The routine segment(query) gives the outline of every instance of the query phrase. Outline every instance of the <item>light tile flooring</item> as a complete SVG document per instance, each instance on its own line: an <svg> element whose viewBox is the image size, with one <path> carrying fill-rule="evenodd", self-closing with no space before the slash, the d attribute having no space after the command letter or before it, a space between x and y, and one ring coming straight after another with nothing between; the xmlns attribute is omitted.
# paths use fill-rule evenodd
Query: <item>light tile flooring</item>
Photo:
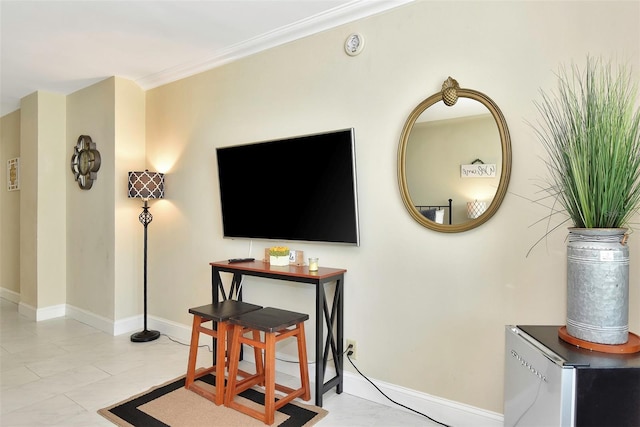
<svg viewBox="0 0 640 427"><path fill-rule="evenodd" d="M171 341L165 335L150 343L132 343L127 335L114 337L72 319L62 318L36 322L19 315L16 304L0 298L0 426L114 426L98 414L97 410L184 374L188 355L188 347ZM330 391L324 397L324 408L330 412L317 426L378 426L382 427L403 426L434 426L425 418L405 411L378 404L344 393L338 395ZM200 366L211 360L211 355L205 347L199 353Z"/></svg>

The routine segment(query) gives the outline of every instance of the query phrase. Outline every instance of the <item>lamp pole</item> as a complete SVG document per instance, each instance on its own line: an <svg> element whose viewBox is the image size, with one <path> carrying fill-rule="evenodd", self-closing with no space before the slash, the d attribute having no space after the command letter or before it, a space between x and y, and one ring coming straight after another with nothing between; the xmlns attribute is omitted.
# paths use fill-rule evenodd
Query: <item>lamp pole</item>
<svg viewBox="0 0 640 427"><path fill-rule="evenodd" d="M143 295L144 303L144 330L131 335L131 342L148 342L157 339L160 335L160 331L150 330L147 329L147 227L152 222L153 218L152 214L149 212L148 203L148 199L144 199L144 204L142 213L139 216L139 221L144 225L144 246L143 275L144 297Z"/></svg>

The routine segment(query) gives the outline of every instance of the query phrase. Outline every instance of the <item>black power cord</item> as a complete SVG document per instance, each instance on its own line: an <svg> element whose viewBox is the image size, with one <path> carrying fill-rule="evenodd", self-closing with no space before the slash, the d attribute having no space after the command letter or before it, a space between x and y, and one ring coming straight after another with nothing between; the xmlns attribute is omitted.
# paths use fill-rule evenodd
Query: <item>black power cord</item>
<svg viewBox="0 0 640 427"><path fill-rule="evenodd" d="M179 341L166 334L162 333L161 332L161 336L164 336L171 341L175 343L179 344L183 346L190 347L190 344L187 344ZM202 344L197 346L199 347L197 348L207 348L210 353L212 353L213 352L212 347L206 344Z"/></svg>
<svg viewBox="0 0 640 427"><path fill-rule="evenodd" d="M356 371L366 380L381 394L386 398L393 403L417 414L426 418L431 421L444 427L452 427L432 418L427 415L407 406L396 401L392 399L388 396L377 386L367 377L362 373L354 363L350 357L353 353L352 349L352 345L349 345L343 354L346 354L347 358ZM190 346L173 338L166 334L161 334L173 342L185 346ZM208 345L199 345L199 348L207 348L209 352L212 352L212 348ZM300 363L297 361L292 361L280 359L276 359L283 362L292 363ZM316 362L307 362L310 364L314 364Z"/></svg>
<svg viewBox="0 0 640 427"><path fill-rule="evenodd" d="M169 340L173 342L183 346L190 347L190 344L184 343L177 340L166 334L162 333L161 332L161 336L164 336ZM281 359L276 357L276 360L278 360L282 362L295 364L299 364L299 361ZM212 347L206 344L201 344L197 347L200 348L207 348L208 352L213 353ZM317 362L313 361L308 361L308 365L313 365ZM346 349L343 354L343 355L346 354ZM332 359L327 359L330 361L334 360L331 358ZM264 349L262 352L264 353Z"/></svg>
<svg viewBox="0 0 640 427"><path fill-rule="evenodd" d="M388 396L377 386L359 370L350 357L353 353L351 344L347 349L347 358L356 371L366 380L381 394L387 399L393 403L426 418L431 421L445 427L452 427L432 418L427 415L398 402L392 399Z"/></svg>

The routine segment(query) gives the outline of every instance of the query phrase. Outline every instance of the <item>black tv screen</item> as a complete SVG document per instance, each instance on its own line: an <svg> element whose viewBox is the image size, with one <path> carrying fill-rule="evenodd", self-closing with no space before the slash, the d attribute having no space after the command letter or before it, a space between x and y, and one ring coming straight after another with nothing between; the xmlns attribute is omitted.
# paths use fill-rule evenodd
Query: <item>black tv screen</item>
<svg viewBox="0 0 640 427"><path fill-rule="evenodd" d="M217 148L217 158L224 237L340 243L359 245L354 129L346 129L325 133L301 136L265 142Z"/></svg>

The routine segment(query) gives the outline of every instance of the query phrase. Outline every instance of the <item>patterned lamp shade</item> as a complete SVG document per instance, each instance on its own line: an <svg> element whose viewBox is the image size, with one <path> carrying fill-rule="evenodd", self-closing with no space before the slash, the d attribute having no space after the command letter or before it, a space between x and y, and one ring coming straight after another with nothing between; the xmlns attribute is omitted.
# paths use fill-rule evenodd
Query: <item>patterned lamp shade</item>
<svg viewBox="0 0 640 427"><path fill-rule="evenodd" d="M475 219L482 215L486 211L487 207L487 203L482 201L475 200L475 201L467 203L467 213L469 219Z"/></svg>
<svg viewBox="0 0 640 427"><path fill-rule="evenodd" d="M134 198L151 199L164 197L164 173L150 172L146 169L145 171L131 172L128 173L128 198Z"/></svg>

